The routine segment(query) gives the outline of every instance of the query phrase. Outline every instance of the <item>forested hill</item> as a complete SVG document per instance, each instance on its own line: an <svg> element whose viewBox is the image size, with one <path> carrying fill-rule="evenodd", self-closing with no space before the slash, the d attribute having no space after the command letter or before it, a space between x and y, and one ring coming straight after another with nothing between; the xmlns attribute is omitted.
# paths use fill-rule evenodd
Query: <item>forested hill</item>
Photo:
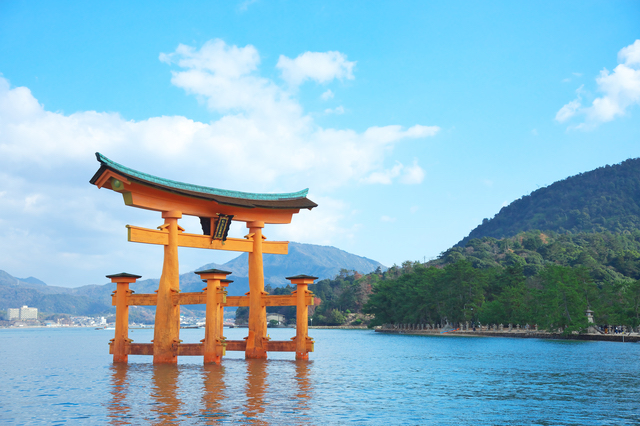
<svg viewBox="0 0 640 426"><path fill-rule="evenodd" d="M620 233L640 229L640 157L611 166L609 165L556 182L547 187L541 188L501 209L492 219L486 220L456 245L465 246L470 240L485 237L501 238L511 237L521 232L535 229L554 231L559 233L600 232L608 231L614 233Z"/></svg>
<svg viewBox="0 0 640 426"><path fill-rule="evenodd" d="M591 233L560 234L553 232L528 231L520 233L515 236L498 240L491 237L470 240L465 247L456 246L444 252L438 259L428 262L426 266L442 267L463 260L468 262L477 269L516 267L522 268L523 274L528 277L535 276L549 264L570 267L585 268L596 282L607 282L619 280L640 280L640 228L630 232L615 234L609 232ZM390 268L390 274L397 274L394 268Z"/></svg>

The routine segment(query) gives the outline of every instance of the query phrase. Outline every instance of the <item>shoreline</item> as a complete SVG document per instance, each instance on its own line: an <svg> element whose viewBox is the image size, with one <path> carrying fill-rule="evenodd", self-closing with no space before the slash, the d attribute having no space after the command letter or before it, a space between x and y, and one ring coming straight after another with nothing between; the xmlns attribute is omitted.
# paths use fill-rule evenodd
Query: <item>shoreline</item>
<svg viewBox="0 0 640 426"><path fill-rule="evenodd" d="M457 331L442 332L435 330L408 330L386 329L375 329L375 332L394 334L417 335L435 336L482 337L532 338L558 340L602 341L631 343L640 341L640 334L635 333L617 334L572 334L550 333L538 331Z"/></svg>

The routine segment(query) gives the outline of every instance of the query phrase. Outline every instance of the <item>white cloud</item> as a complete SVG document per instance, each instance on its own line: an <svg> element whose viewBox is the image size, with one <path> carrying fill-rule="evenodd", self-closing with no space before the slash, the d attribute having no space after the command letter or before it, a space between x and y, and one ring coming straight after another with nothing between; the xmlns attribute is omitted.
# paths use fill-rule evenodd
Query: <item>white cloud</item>
<svg viewBox="0 0 640 426"><path fill-rule="evenodd" d="M640 39L628 46L621 49L618 54L618 62L623 63L627 65L640 65Z"/></svg>
<svg viewBox="0 0 640 426"><path fill-rule="evenodd" d="M339 239L343 242L352 240L362 225L344 220L349 207L345 202L333 198L312 194L308 197L318 203L318 207L311 212L304 210L294 216L291 223L284 226L276 225L268 225L263 232L270 240L280 240L295 241L323 245L335 245Z"/></svg>
<svg viewBox="0 0 640 426"><path fill-rule="evenodd" d="M583 115L585 120L574 128L591 129L602 123L608 122L626 113L627 109L634 105L640 104L640 40L636 40L634 43L620 50L618 54L619 65L610 73L606 68L602 70L596 80L598 90L605 94L593 100L591 106L582 106L582 100L579 92L577 98L563 106L557 113L555 119L559 122L564 122L576 115Z"/></svg>
<svg viewBox="0 0 640 426"><path fill-rule="evenodd" d="M412 166L404 166L403 173L400 179L400 182L406 184L419 184L424 180L425 174L424 170L417 164L417 159Z"/></svg>
<svg viewBox="0 0 640 426"><path fill-rule="evenodd" d="M383 222L388 222L392 223L396 221L397 219L393 217L389 217L389 216L384 215L379 219Z"/></svg>
<svg viewBox="0 0 640 426"><path fill-rule="evenodd" d="M410 209L410 213L413 214L415 214L419 209L419 207L417 206L412 206Z"/></svg>
<svg viewBox="0 0 640 426"><path fill-rule="evenodd" d="M208 186L258 192L286 192L311 187L317 194L310 198L322 205L306 219L300 219L280 233L291 232L298 240L329 244L332 237L322 234L326 228L335 230L334 235L354 235L359 226L339 224L347 207L330 197L332 190L354 182L391 184L395 181L413 183L423 180L424 172L417 163L406 167L398 163L390 170L385 170L384 163L392 160L393 146L402 142L434 136L440 129L436 126L373 126L362 132L321 127L307 114L292 93L259 73L260 57L254 46L239 47L226 45L221 39L205 43L200 50L181 44L174 52L160 55L160 59L173 67L171 82L198 97L210 108L222 114L219 119L206 123L179 116L152 117L140 121L126 120L116 113L84 111L68 115L46 110L26 87L12 88L6 79L0 77L0 189L3 207L2 222L12 226L0 228L0 252L6 253L24 250L24 255L14 256L6 268L18 271L37 260L43 270L76 271L75 263L113 264L115 258L144 276L159 276L156 263L143 267L148 257L156 260L155 248L127 245L123 223L154 227L162 223L159 217L137 209L124 209L119 194L98 190L87 182L99 166L92 154L99 151L116 161L138 170L172 179ZM351 67L343 67L342 78L352 78ZM69 277L76 285L87 284L76 277ZM48 252L68 253L64 256L46 256Z"/></svg>
<svg viewBox="0 0 640 426"><path fill-rule="evenodd" d="M319 83L326 83L336 79L354 79L353 72L356 62L348 61L346 55L340 52L334 51L327 52L306 52L293 59L281 55L276 67L280 69L282 73L282 78L292 86L300 86L306 79L314 80Z"/></svg>
<svg viewBox="0 0 640 426"><path fill-rule="evenodd" d="M328 90L322 93L321 98L323 100L328 100L334 98L335 95L334 94L329 88Z"/></svg>
<svg viewBox="0 0 640 426"><path fill-rule="evenodd" d="M257 2L257 0L246 0L242 2L241 2L238 7L238 11L243 12L247 11L250 5Z"/></svg>
<svg viewBox="0 0 640 426"><path fill-rule="evenodd" d="M324 110L324 112L327 114L336 114L340 115L344 113L344 111L345 111L343 106L339 106L331 110L330 108Z"/></svg>
<svg viewBox="0 0 640 426"><path fill-rule="evenodd" d="M399 162L397 162L392 168L374 172L361 179L361 183L372 184L383 184L387 185L392 184L395 178L399 178L399 182L405 184L418 184L422 182L425 176L424 170L414 160L414 164L410 166L406 166Z"/></svg>
<svg viewBox="0 0 640 426"><path fill-rule="evenodd" d="M374 172L362 179L362 183L375 184L383 184L387 185L392 183L394 178L399 176L404 166L400 163L397 163L393 168Z"/></svg>
<svg viewBox="0 0 640 426"><path fill-rule="evenodd" d="M576 90L577 94L577 99L574 100L564 105L557 113L555 117L556 121L563 122L569 119L574 116L581 107L581 94L583 90L583 84Z"/></svg>

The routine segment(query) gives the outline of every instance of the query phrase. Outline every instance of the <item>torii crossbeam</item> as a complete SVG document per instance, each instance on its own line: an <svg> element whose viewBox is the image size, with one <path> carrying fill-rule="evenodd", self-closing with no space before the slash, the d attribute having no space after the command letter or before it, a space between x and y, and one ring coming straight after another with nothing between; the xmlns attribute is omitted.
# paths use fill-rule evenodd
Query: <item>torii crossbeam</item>
<svg viewBox="0 0 640 426"><path fill-rule="evenodd" d="M127 225L129 242L164 245L164 259L162 273L157 294L133 295L128 286L140 277L126 273L107 276L118 285L113 301L117 308L116 326L120 325L111 347L115 362L126 362L128 354L153 354L154 363L177 363L177 355L205 355L205 362L219 362L224 350L245 350L245 358L266 358L269 350L296 352L296 358L308 359L308 351L313 351L313 341L307 337L306 315L307 306L313 303L313 296L306 287L316 278L303 275L288 278L299 288L292 296L270 296L264 292L263 253L288 254L288 242L267 242L261 231L266 224L288 224L300 209L311 209L318 206L306 197L308 190L282 194L245 193L187 184L153 176L128 168L96 153L100 166L90 183L122 194L125 205L161 212L164 224L156 230ZM223 288L227 272L215 270L198 272L207 284L202 293L180 293L178 257L178 247L187 247L248 252L250 293L245 297L227 297ZM266 306L289 306L298 306L297 335L291 342L270 342L266 333ZM207 303L207 329L203 344L181 344L179 337L180 304ZM156 305L156 312L153 344L133 344L124 329L129 305ZM246 343L225 341L215 309L221 309L225 306L248 306L250 311ZM204 235L186 233L177 223L185 215L200 217ZM245 222L249 232L245 239L225 238L231 220ZM210 316L215 316L217 325L209 324ZM301 325L301 318L305 318L305 324Z"/></svg>

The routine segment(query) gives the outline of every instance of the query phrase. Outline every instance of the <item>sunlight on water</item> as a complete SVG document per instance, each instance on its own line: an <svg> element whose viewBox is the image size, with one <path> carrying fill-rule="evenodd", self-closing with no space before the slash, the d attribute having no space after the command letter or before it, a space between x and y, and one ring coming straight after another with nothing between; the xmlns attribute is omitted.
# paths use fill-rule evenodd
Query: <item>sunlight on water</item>
<svg viewBox="0 0 640 426"><path fill-rule="evenodd" d="M221 366L202 366L202 357L183 357L178 366L152 365L151 357L131 356L129 365L112 365L107 344L113 332L87 329L33 329L29 330L0 330L0 355L3 361L0 373L0 424L255 424L259 425L302 424L506 424L637 424L640 420L640 345L600 342L550 341L528 339L387 335L365 331L333 330L311 330L316 349L309 362L295 361L292 353L273 353L269 360L244 361L242 353L229 353ZM185 342L198 342L203 336L202 330L182 330L181 337ZM149 342L153 335L152 330L135 330L130 336L137 342ZM293 336L294 330L269 329L272 339L284 340ZM239 339L245 335L245 329L224 330L228 338Z"/></svg>

